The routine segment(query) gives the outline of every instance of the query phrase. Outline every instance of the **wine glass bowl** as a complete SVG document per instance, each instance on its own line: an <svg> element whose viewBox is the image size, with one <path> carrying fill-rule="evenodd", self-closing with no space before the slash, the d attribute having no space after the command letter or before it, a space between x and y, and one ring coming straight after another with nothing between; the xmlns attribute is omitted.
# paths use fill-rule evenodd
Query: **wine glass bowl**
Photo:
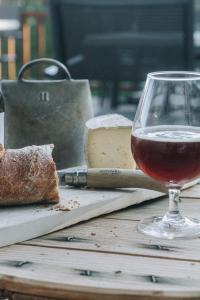
<svg viewBox="0 0 200 300"><path fill-rule="evenodd" d="M148 74L144 90L135 117L132 130L131 145L132 152L138 166L142 171L151 177L163 183L169 189L169 211L162 217L154 217L146 219L140 222L138 226L139 231L149 235L161 238L192 238L200 235L200 221L192 218L183 217L178 208L180 190L184 184L200 176L200 78L200 74L193 72L159 72Z"/></svg>

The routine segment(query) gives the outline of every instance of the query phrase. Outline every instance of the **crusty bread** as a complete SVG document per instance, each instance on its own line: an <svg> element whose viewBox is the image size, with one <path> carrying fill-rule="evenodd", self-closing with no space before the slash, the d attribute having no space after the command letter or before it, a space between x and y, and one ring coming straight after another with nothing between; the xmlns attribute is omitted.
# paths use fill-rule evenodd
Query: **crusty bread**
<svg viewBox="0 0 200 300"><path fill-rule="evenodd" d="M56 203L59 201L58 178L56 171L56 166L53 160L52 155L53 145L35 146L30 146L20 149L5 150L1 144L0 147L0 205L12 205L27 204L39 202L45 202Z"/></svg>

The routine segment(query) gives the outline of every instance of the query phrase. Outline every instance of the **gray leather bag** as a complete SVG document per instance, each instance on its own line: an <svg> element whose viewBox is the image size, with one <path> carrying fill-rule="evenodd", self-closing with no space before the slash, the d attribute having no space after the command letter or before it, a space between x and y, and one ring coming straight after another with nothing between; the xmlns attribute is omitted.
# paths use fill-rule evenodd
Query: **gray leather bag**
<svg viewBox="0 0 200 300"><path fill-rule="evenodd" d="M58 169L84 164L84 126L86 121L93 116L90 87L88 80L72 80L70 74L65 66L56 60L48 59L38 59L25 64L20 70L16 81L5 80L1 81L1 87L0 110L5 112L4 120L4 140L6 148L20 148L29 145L40 145L50 143L55 144L54 157ZM42 63L47 63L56 66L64 72L66 78L62 80L25 80L23 77L25 71L33 66Z"/></svg>

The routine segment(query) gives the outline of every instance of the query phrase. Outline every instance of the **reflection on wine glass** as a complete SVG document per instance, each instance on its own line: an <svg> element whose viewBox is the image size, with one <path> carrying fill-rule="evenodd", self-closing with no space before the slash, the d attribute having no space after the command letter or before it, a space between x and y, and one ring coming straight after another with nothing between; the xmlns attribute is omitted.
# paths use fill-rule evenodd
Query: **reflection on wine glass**
<svg viewBox="0 0 200 300"><path fill-rule="evenodd" d="M140 222L138 226L139 231L155 237L172 239L175 238L190 238L200 236L200 221L196 219L184 217L180 212L178 206L180 190L184 184L200 176L200 77L200 73L190 72L158 72L148 74L146 84L135 117L132 130L131 144L133 156L139 168L151 177L161 182L168 188L169 194L169 208L167 213L163 216L154 217L146 219Z"/></svg>

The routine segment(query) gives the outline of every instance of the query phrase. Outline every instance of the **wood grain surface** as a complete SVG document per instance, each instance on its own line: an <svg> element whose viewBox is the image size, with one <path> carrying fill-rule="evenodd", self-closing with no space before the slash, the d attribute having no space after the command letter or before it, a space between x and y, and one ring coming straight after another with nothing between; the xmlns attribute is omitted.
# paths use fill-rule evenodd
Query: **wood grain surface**
<svg viewBox="0 0 200 300"><path fill-rule="evenodd" d="M147 237L137 232L136 227L139 219L156 214L163 214L167 207L167 198L153 201L115 213L103 216L29 241L0 249L0 282L1 296L8 299L19 300L23 299L32 300L61 299L101 300L138 299L142 300L155 299L200 299L200 238L188 240L161 240ZM200 218L200 186L198 185L182 193L181 206L185 214Z"/></svg>

